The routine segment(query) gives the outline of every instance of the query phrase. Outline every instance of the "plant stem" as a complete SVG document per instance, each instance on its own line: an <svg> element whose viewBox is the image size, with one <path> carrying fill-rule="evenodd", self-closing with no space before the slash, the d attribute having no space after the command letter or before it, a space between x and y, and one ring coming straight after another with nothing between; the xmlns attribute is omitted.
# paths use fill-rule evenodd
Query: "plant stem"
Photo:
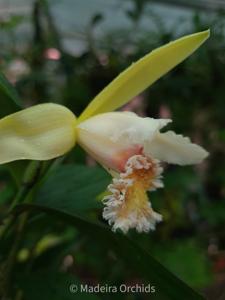
<svg viewBox="0 0 225 300"><path fill-rule="evenodd" d="M22 185L13 201L12 202L8 210L8 218L3 222L5 222L4 226L1 230L0 235L1 241L5 237L9 230L13 222L17 217L12 212L15 207L18 203L25 202L28 196L32 190L39 178L41 172L41 167L40 163L35 162L31 162L27 168L25 172ZM25 227L28 217L28 212L21 214L18 218L18 225L15 231L15 239L11 249L10 250L9 255L5 263L3 263L2 272L4 275L3 282L1 283L0 290L6 299L7 298L9 291L10 284L11 280L12 272L17 256L18 251L24 232Z"/></svg>
<svg viewBox="0 0 225 300"><path fill-rule="evenodd" d="M61 163L64 158L59 159L49 163L31 162L24 174L23 183L11 205L8 211L9 215L5 222L4 226L0 232L0 240L2 240L6 235L11 227L12 223L18 218L17 222L18 226L16 227L15 234L16 234L14 243L11 249L8 257L6 261L0 268L0 278L1 276L0 285L0 295L3 294L6 300L8 295L9 291L13 268L16 261L17 255L23 236L25 228L28 218L28 212L23 213L18 217L13 211L17 204L20 203L28 202L33 199L30 195L35 189L38 185L44 179L48 172ZM21 294L16 293L16 297L21 298Z"/></svg>
<svg viewBox="0 0 225 300"><path fill-rule="evenodd" d="M40 174L41 167L40 163L35 162L31 162L28 166L25 172L21 188L19 190L11 204L8 210L7 217L6 217L2 226L0 226L0 242L3 238L3 237L8 231L11 226L12 223L15 218L15 216L11 214L15 206L19 203L25 200L35 184Z"/></svg>
<svg viewBox="0 0 225 300"><path fill-rule="evenodd" d="M5 262L3 270L4 272L4 280L2 286L1 286L3 294L3 299L5 296L6 300L8 295L9 290L13 267L16 260L19 246L23 236L25 227L28 218L28 214L27 212L19 216L18 225L17 229L16 230L16 235L15 240L8 257L6 262Z"/></svg>

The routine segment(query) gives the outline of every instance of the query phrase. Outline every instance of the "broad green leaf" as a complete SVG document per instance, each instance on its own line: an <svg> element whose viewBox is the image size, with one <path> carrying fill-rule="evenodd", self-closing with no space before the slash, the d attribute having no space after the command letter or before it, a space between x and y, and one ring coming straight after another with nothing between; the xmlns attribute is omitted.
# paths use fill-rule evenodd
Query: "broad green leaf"
<svg viewBox="0 0 225 300"><path fill-rule="evenodd" d="M185 36L154 50L135 63L134 63L117 77L104 89L97 95L84 111L79 118L79 123L94 115L115 110L125 104L130 100L141 92L189 56L209 37L209 30Z"/></svg>
<svg viewBox="0 0 225 300"><path fill-rule="evenodd" d="M152 249L152 253L154 253L154 257L159 258L169 270L173 271L177 274L179 274L182 279L189 284L195 287L203 287L208 285L212 280L212 274L210 271L210 266L203 249L201 249L197 243L193 240L185 240L181 243L180 241L170 241L159 244L153 245Z"/></svg>
<svg viewBox="0 0 225 300"><path fill-rule="evenodd" d="M126 263L128 268L139 275L145 282L155 286L156 290L156 294L151 294L151 299L164 300L180 300L182 295L182 300L203 300L204 298L189 287L170 272L151 256L150 252L145 250L134 241L119 233L113 233L110 229L99 222L93 222L75 213L71 213L69 208L62 210L52 203L51 205L45 205L32 204L22 205L17 207L17 212L22 212L26 210L34 210L43 212L43 211L51 215L54 215L71 224L74 224L81 233L90 235L94 242L98 243L108 251L114 250L117 255L117 259L121 259ZM65 201L66 196L65 194L61 201Z"/></svg>
<svg viewBox="0 0 225 300"><path fill-rule="evenodd" d="M108 178L105 178L105 172L101 171L97 168L93 168L82 166L67 165L60 167L53 172L42 186L33 204L21 205L16 208L20 211L31 210L41 212L45 212L50 215L58 217L66 222L75 226L81 233L89 235L95 243L99 243L106 252L112 250L116 253L118 260L124 261L129 269L138 274L146 283L150 283L156 287L156 292L153 299L166 300L178 300L182 294L182 299L186 300L193 299L199 300L204 299L184 283L167 270L146 251L135 242L126 236L119 233L113 233L109 227L104 225L104 223L91 221L84 212L91 208L99 207L95 197L103 191L108 183Z"/></svg>
<svg viewBox="0 0 225 300"><path fill-rule="evenodd" d="M22 105L21 104L17 93L15 89L8 81L3 74L0 73L0 103L1 107L0 114L0 118L1 118L18 110L21 109Z"/></svg>
<svg viewBox="0 0 225 300"><path fill-rule="evenodd" d="M96 295L82 292L80 292L80 286L81 282L77 280L74 276L68 274L62 273L57 273L45 271L38 272L32 273L28 275L20 275L18 279L19 286L23 293L24 300L70 300L97 300L100 298ZM78 287L78 291L74 293L76 286Z"/></svg>
<svg viewBox="0 0 225 300"><path fill-rule="evenodd" d="M102 169L98 167L89 167L82 165L64 165L59 167L50 174L48 178L45 182L40 188L37 194L35 199L35 203L45 206L56 207L62 211L70 211L71 213L82 212L92 209L101 207L101 202L95 199L99 194L105 190L110 181L110 178L106 172Z"/></svg>

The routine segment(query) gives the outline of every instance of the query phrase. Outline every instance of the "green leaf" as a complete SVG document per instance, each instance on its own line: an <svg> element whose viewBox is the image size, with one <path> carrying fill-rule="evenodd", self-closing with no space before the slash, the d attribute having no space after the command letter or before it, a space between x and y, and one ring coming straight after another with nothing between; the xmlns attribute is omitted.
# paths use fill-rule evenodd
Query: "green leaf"
<svg viewBox="0 0 225 300"><path fill-rule="evenodd" d="M202 300L204 298L189 287L182 281L171 273L156 260L152 257L150 253L142 248L137 243L125 236L119 233L113 233L110 229L99 222L93 222L85 218L70 211L63 211L55 205L47 206L48 205L43 206L35 204L17 206L18 211L31 210L35 210L48 213L56 216L71 224L75 225L80 232L90 235L94 241L98 243L108 251L114 250L117 255L117 259L122 260L126 263L128 268L139 275L147 284L151 283L151 286L155 286L156 291L155 294L151 294L152 299L163 300L180 300L181 294L183 300ZM66 195L63 196L62 203L64 200Z"/></svg>
<svg viewBox="0 0 225 300"><path fill-rule="evenodd" d="M80 292L80 282L73 276L68 274L62 273L45 272L41 271L41 272L32 273L26 276L22 275L18 280L19 286L23 292L24 300L53 300L51 299L58 300L98 300L99 298L95 295L90 294L82 292ZM73 292L76 288L77 285L79 291Z"/></svg>
<svg viewBox="0 0 225 300"><path fill-rule="evenodd" d="M15 89L9 82L5 77L4 75L0 73L0 103L1 107L0 114L0 118L1 118L18 110L21 109L22 105L21 104L17 93Z"/></svg>
<svg viewBox="0 0 225 300"><path fill-rule="evenodd" d="M204 250L197 244L195 240L183 240L182 242L174 241L165 242L157 245L157 244L152 247L152 253L154 253L154 257L158 258L161 262L162 260L164 264L170 270L177 274L186 282L191 285L197 287L202 287L207 286L212 279L212 275L210 271L210 266L205 254Z"/></svg>
<svg viewBox="0 0 225 300"><path fill-rule="evenodd" d="M14 194L14 188L11 183L9 183L6 185L5 185L1 183L3 185L0 188L0 205L4 204L4 203L13 198Z"/></svg>
<svg viewBox="0 0 225 300"><path fill-rule="evenodd" d="M5 19L7 20L1 21L1 29L7 30L11 30L15 28L19 25L21 24L24 19L24 16L17 15L13 15L8 18Z"/></svg>
<svg viewBox="0 0 225 300"><path fill-rule="evenodd" d="M222 201L215 201L213 202L203 203L205 204L201 205L201 214L202 216L212 227L215 226L221 225L223 229L225 221L224 215L225 207L225 203Z"/></svg>
<svg viewBox="0 0 225 300"><path fill-rule="evenodd" d="M99 194L105 190L110 181L110 178L106 172L102 169L98 167L89 167L82 165L63 165L54 170L43 185L38 192L36 197L34 201L38 204L49 207L56 207L61 211L73 213L82 212L93 209L101 207L102 205L100 201L96 200L96 198Z"/></svg>
<svg viewBox="0 0 225 300"><path fill-rule="evenodd" d="M156 293L151 295L153 299L166 300L180 300L181 294L183 300L199 300L203 298L179 279L171 273L156 260L152 257L150 253L142 248L137 243L121 233L113 233L109 227L100 222L94 222L87 217L87 210L100 206L96 200L96 196L104 190L109 180L104 171L97 168L91 168L86 166L66 165L58 168L51 174L38 193L34 203L21 205L16 208L22 211L29 210L44 212L62 219L67 223L74 225L81 233L89 235L95 243L99 243L106 253L113 250L117 256L117 260L121 260L126 263L128 268L139 275L145 282L155 286Z"/></svg>

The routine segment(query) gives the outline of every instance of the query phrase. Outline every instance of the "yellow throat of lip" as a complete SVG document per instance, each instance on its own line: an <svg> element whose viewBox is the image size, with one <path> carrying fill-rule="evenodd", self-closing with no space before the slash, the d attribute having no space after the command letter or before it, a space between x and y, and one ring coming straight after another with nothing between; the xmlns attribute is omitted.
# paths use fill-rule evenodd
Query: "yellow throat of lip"
<svg viewBox="0 0 225 300"><path fill-rule="evenodd" d="M149 213L148 198L142 182L136 181L134 181L132 185L129 187L127 189L125 197L120 209L118 212L118 218L125 219L125 218L129 218L129 216L132 212L136 212L137 218L141 218L143 214L147 218Z"/></svg>
<svg viewBox="0 0 225 300"><path fill-rule="evenodd" d="M125 233L131 228L135 228L139 232L147 232L151 229L154 230L156 222L162 221L162 216L154 212L149 201L148 200L147 191L162 187L161 177L162 169L157 161L143 155L134 155L128 159L125 168L125 172L120 174L120 178L113 179L113 183L108 188L110 194L103 199L105 206L103 213L103 217L112 225L114 231L120 228Z"/></svg>

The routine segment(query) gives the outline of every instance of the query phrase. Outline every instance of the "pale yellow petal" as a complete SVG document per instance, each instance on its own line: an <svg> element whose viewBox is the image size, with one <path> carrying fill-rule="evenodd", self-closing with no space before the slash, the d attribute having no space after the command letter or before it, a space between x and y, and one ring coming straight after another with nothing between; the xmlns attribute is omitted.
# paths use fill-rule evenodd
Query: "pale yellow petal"
<svg viewBox="0 0 225 300"><path fill-rule="evenodd" d="M152 140L146 143L144 149L145 154L165 162L181 165L188 165L201 163L208 155L208 152L200 146L191 142L189 138L181 135L175 134L172 130L164 133L157 133Z"/></svg>
<svg viewBox="0 0 225 300"><path fill-rule="evenodd" d="M42 104L31 107L10 115L0 120L0 163L4 163L20 159L47 160L60 156L69 151L74 145L76 140L75 127L76 119L73 113L65 107L57 104L47 103L49 104Z"/></svg>
<svg viewBox="0 0 225 300"><path fill-rule="evenodd" d="M132 65L117 77L104 89L93 100L84 111L77 121L80 122L94 115L101 113L112 111L122 106L153 83L162 76L190 55L209 37L209 30L185 36L181 38L154 50Z"/></svg>

